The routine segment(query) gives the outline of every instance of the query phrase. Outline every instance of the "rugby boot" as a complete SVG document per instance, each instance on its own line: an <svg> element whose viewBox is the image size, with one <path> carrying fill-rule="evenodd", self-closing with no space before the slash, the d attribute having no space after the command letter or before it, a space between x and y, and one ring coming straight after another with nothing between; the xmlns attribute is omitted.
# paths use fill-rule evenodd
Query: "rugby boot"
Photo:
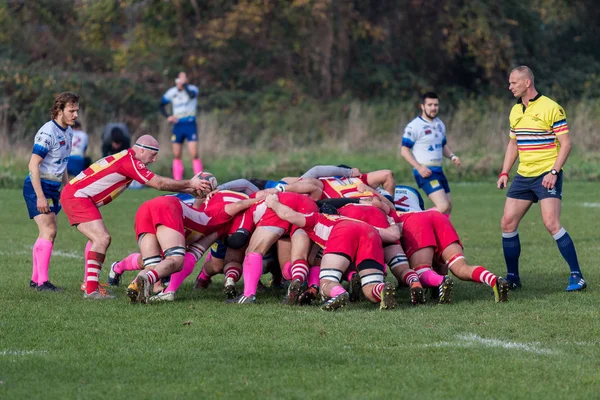
<svg viewBox="0 0 600 400"><path fill-rule="evenodd" d="M381 293L380 310L390 310L395 308L397 304L396 293L394 285L390 282L386 282L383 289Z"/></svg>
<svg viewBox="0 0 600 400"><path fill-rule="evenodd" d="M319 291L319 287L315 285L311 285L308 289L301 293L298 299L298 304L301 305L310 305L317 298Z"/></svg>
<svg viewBox="0 0 600 400"><path fill-rule="evenodd" d="M335 311L343 308L348 304L349 298L349 294L346 292L344 292L332 298L331 298L323 303L320 308L325 311Z"/></svg>
<svg viewBox="0 0 600 400"><path fill-rule="evenodd" d="M450 304L452 301L452 291L454 284L453 278L448 275L446 275L443 280L438 289L438 304Z"/></svg>
<svg viewBox="0 0 600 400"><path fill-rule="evenodd" d="M507 280L501 277L497 277L496 283L493 287L493 291L496 303L501 302L507 302L508 298L509 284Z"/></svg>
<svg viewBox="0 0 600 400"><path fill-rule="evenodd" d="M410 301L412 305L425 304L426 302L424 289L419 281L414 281L410 283Z"/></svg>
<svg viewBox="0 0 600 400"><path fill-rule="evenodd" d="M299 298L302 288L302 282L298 279L294 279L288 287L287 295L284 298L282 304L293 305L298 304Z"/></svg>
<svg viewBox="0 0 600 400"><path fill-rule="evenodd" d="M225 279L224 288L224 294L226 295L227 299L232 299L238 296L235 280L231 277L229 277Z"/></svg>

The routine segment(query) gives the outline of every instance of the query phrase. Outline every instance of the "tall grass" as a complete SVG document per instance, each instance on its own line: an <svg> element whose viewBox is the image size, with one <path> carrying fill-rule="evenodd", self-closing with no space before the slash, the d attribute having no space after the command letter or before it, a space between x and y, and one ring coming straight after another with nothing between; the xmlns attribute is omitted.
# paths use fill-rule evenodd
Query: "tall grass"
<svg viewBox="0 0 600 400"><path fill-rule="evenodd" d="M316 163L342 163L350 158L364 169L389 168L400 174L410 174L408 165L396 155L404 126L420 113L418 105L407 102L346 102L338 101L326 104L302 103L297 106L246 113L218 110L200 113L199 121L200 143L199 148L201 157L208 167L219 170L225 179L247 176L275 177L300 172ZM515 100L494 98L475 98L462 101L452 106L441 103L440 118L446 123L449 146L462 157L462 169L448 168L449 176L456 179L480 180L491 179L501 167L509 130L508 115ZM567 167L570 179L589 180L600 180L600 106L600 100L581 100L565 104L574 150ZM11 176L25 171L31 145L30 139L16 142L8 139L7 124L3 121L0 136L0 186L15 186L9 183L22 181L22 176ZM138 123L133 133L134 138L147 133L155 135L161 144L161 161L153 168L169 176L171 126L163 119L157 122L152 118ZM80 117L90 137L89 151L93 158L100 158L102 126L107 122L125 120L124 115L107 115L104 122L87 119L84 111ZM0 121L4 120L0 109Z"/></svg>

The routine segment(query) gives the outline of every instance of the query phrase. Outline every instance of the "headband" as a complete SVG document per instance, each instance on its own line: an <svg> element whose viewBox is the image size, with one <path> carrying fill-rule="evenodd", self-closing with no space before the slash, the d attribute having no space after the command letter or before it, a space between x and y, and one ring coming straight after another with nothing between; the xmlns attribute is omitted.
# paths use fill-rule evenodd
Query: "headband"
<svg viewBox="0 0 600 400"><path fill-rule="evenodd" d="M146 149L158 152L159 150L159 148L157 147L146 145L138 143L135 143L135 146L145 149Z"/></svg>

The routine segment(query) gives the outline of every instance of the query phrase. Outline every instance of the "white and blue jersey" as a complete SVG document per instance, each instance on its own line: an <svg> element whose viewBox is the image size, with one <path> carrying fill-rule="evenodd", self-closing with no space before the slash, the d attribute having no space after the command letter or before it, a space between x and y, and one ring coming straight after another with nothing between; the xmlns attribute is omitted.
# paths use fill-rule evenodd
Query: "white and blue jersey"
<svg viewBox="0 0 600 400"><path fill-rule="evenodd" d="M67 169L68 173L73 176L78 175L84 169L85 165L85 154L87 150L88 144L88 136L86 132L79 130L73 130L72 145L71 153L69 159Z"/></svg>
<svg viewBox="0 0 600 400"><path fill-rule="evenodd" d="M187 84L181 91L175 86L166 91L161 100L160 106L165 116L164 107L168 104L172 104L172 115L178 118L178 122L173 125L173 135L172 142L181 143L186 139L193 141L197 140L196 116L199 91L198 87Z"/></svg>
<svg viewBox="0 0 600 400"><path fill-rule="evenodd" d="M442 121L436 117L431 123L420 116L410 122L406 127L402 139L402 145L409 148L417 162L428 167L441 167L443 159L443 148L446 144L446 128Z"/></svg>
<svg viewBox="0 0 600 400"><path fill-rule="evenodd" d="M56 213L60 210L59 199L60 189L71 151L73 133L71 127L63 128L58 125L53 119L41 127L35 136L32 153L41 157L42 161L39 166L41 186L45 196L48 200L50 210ZM37 210L37 197L31 183L31 177L28 175L25 180L23 190L23 194L26 201L29 212L31 218L39 214Z"/></svg>

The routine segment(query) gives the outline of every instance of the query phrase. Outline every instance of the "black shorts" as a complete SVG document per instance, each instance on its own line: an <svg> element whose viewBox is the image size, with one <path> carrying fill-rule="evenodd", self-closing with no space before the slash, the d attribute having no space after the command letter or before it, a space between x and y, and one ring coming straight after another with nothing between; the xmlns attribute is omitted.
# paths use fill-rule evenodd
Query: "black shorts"
<svg viewBox="0 0 600 400"><path fill-rule="evenodd" d="M556 198L562 201L562 190L563 174L561 169L558 175L557 180L553 189L548 189L542 186L542 182L544 177L547 173L542 174L536 177L524 177L518 174L514 178L512 183L506 195L509 198L531 201L535 203L546 198Z"/></svg>

